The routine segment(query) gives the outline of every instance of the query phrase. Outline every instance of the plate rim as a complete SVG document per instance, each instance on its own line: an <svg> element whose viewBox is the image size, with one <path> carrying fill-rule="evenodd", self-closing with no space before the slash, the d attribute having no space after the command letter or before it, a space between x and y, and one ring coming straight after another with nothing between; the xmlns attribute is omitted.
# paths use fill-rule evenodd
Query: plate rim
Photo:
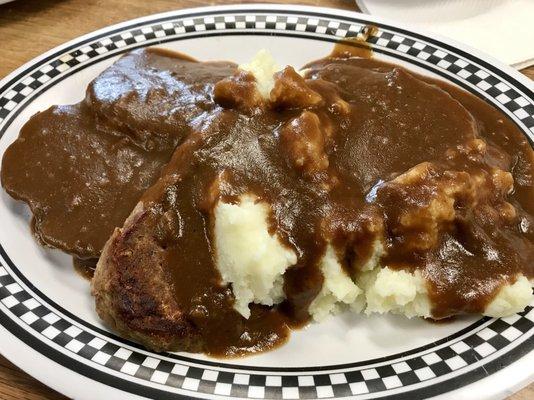
<svg viewBox="0 0 534 400"><path fill-rule="evenodd" d="M348 11L322 7L252 4L239 5L215 6L183 9L145 16L109 26L73 39L62 45L56 47L31 60L8 75L0 81L0 88L7 87L11 81L15 81L19 74L32 68L36 68L38 64L53 55L66 50L75 45L79 46L87 40L93 40L102 35L128 27L133 27L138 24L142 24L159 18L170 17L180 18L191 13L200 13L218 10L222 12L230 12L238 10L244 10L248 11L257 10L268 12L273 11L292 10L304 13L311 13L322 12L326 15L344 18L348 16L357 17L361 20L379 23L396 30L403 29L410 35L417 34L423 36L428 42L433 37L438 38L437 42L439 46L447 45L457 50L465 49L476 54L482 53L449 39L439 37L433 34L429 35L418 29L413 29L402 24L393 23L381 18ZM513 78L530 90L529 86L534 86L530 80L511 68L503 65L485 54L483 59L491 61L492 67L504 72L509 77ZM483 65L487 62L474 56ZM1 353L5 353L4 348Z"/></svg>

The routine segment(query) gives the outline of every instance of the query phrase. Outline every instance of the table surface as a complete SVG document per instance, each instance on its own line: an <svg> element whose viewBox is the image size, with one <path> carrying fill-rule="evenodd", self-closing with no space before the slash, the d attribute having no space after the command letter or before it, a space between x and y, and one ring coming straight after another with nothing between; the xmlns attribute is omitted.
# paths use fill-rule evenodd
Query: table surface
<svg viewBox="0 0 534 400"><path fill-rule="evenodd" d="M0 79L21 65L42 53L56 46L81 35L106 26L126 20L155 13L173 10L180 8L204 6L231 2L225 1L177 0L151 0L147 1L135 0L20 0L0 6L0 37L2 41L0 48ZM33 379L0 355L0 400L61 400L66 398ZM354 1L348 0L293 0L289 1L274 1L278 3L286 3L316 5L355 10ZM511 397L508 400L525 400L534 399L534 383ZM521 71L534 80L534 66ZM242 1L232 1L232 3L239 3ZM256 1L248 0L248 3Z"/></svg>

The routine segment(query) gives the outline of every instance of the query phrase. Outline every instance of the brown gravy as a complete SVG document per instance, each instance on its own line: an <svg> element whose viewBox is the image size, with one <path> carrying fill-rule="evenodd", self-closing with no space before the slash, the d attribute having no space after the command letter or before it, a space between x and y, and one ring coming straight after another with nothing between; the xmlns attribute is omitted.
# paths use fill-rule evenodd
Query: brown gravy
<svg viewBox="0 0 534 400"><path fill-rule="evenodd" d="M99 259L81 259L77 257L73 257L73 265L76 272L81 276L89 281L93 278L97 263Z"/></svg>
<svg viewBox="0 0 534 400"><path fill-rule="evenodd" d="M198 63L189 58L162 50L135 51L123 57L106 70L88 86L86 100L76 105L54 106L33 116L23 127L17 140L7 149L2 160L2 185L13 197L27 202L33 213L33 225L35 236L44 244L61 249L79 258L98 258L103 246L115 227L121 226L145 190L157 180L163 167L167 164L176 146L189 134L196 119L209 114L214 105L210 98L214 83L236 71L232 63Z"/></svg>
<svg viewBox="0 0 534 400"><path fill-rule="evenodd" d="M305 81L289 67L279 74L269 103L259 98L250 75L237 73L233 64L199 63L150 48L127 55L90 85L86 101L80 105L56 107L37 115L24 127L18 140L7 151L2 164L2 184L13 196L29 203L35 215L37 234L44 242L83 257L95 257L114 227L120 226L140 197L147 211L123 245L123 250L141 248L140 241L149 240L151 253L123 261L125 268L135 262L162 264L179 306L203 339L203 350L211 355L230 356L266 350L286 340L290 326L298 326L308 321L308 307L324 283L318 265L328 242L333 244L346 271L354 278L370 256L374 242L382 242L386 252L381 263L392 268L421 271L428 284L435 319L462 313L481 313L503 283L513 283L519 273L533 279L534 239L534 151L515 125L489 104L451 85L415 75L397 66L371 59L347 57L346 51L308 64ZM247 321L233 309L232 291L223 285L214 262L212 231L214 206L218 200L233 202L243 193L252 193L271 205L271 226L298 255L298 262L286 272L284 288L287 300L274 309L252 305L252 317ZM64 150L65 134L72 136L72 146ZM74 197L81 196L80 212L73 206ZM76 157L93 153L79 165ZM105 170L112 178L100 185Z"/></svg>

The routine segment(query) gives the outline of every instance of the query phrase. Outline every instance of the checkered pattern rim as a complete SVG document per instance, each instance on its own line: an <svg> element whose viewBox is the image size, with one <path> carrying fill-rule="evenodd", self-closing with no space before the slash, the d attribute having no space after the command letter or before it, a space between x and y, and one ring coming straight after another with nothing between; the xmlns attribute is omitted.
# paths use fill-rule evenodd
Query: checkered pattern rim
<svg viewBox="0 0 534 400"><path fill-rule="evenodd" d="M399 389L407 391L430 384L438 378L458 376L472 365L480 365L520 343L532 343L534 328L534 310L530 307L522 313L506 319L489 320L481 328L443 346L416 355L371 366L327 373L311 373L271 374L227 371L219 368L209 368L148 354L87 329L54 310L17 281L9 268L0 267L0 308L4 314L44 341L100 370L113 372L125 378L179 393L193 392L225 396L265 398L323 398L339 396L398 393ZM339 16L325 17L288 15L273 13L251 13L186 17L154 23L132 29L126 28L119 32L88 42L56 55L20 76L0 93L0 128L5 128L20 109L36 94L75 71L99 59L105 58L135 47L196 36L213 30L220 33L235 31L273 31L301 33L316 38L341 38L362 35L366 24L345 21ZM534 131L534 103L532 95L498 74L446 49L381 27L368 41L376 50L393 55L401 55L419 65L427 65L436 72L442 71L495 103L522 127L531 138Z"/></svg>
<svg viewBox="0 0 534 400"><path fill-rule="evenodd" d="M507 318L490 320L479 329L438 348L428 350L420 354L374 365L340 371L326 372L269 374L243 371L227 371L223 368L208 368L172 360L165 357L140 351L132 347L120 344L78 326L59 312L52 310L18 282L5 267L0 266L0 309L41 340L60 349L71 356L81 358L89 365L104 371L119 372L128 379L154 386L163 385L168 391L191 392L237 397L290 399L295 398L323 398L385 393L397 389L411 390L427 384L432 384L432 380L448 375L457 376L467 367L483 363L485 359L504 352L523 340L531 340L534 329L534 310L531 306L523 312Z"/></svg>

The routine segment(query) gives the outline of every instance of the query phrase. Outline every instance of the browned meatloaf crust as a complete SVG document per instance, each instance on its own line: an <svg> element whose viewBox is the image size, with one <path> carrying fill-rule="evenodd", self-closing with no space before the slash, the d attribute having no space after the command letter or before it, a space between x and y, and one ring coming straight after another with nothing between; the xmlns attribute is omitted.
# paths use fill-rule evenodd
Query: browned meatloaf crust
<svg viewBox="0 0 534 400"><path fill-rule="evenodd" d="M147 255L146 250L150 245L148 237L137 241L137 248L125 249L123 245L136 229L145 215L144 207L140 202L125 223L123 229L116 229L104 248L92 282L92 293L95 298L97 313L109 326L123 337L130 339L156 351L169 350L197 352L202 350L201 338L193 326L187 322L173 296L173 288L169 285L160 264L143 263L143 258ZM129 258L134 254L140 262L129 262Z"/></svg>

